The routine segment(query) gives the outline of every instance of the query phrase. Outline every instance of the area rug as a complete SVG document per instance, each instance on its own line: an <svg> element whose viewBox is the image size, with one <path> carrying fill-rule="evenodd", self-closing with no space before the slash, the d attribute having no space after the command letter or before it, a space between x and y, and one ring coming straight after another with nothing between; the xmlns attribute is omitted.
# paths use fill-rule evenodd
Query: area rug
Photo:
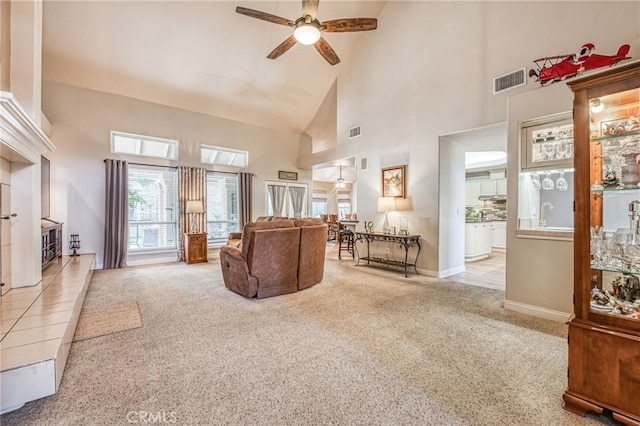
<svg viewBox="0 0 640 426"><path fill-rule="evenodd" d="M80 315L73 340L74 342L142 327L143 322L137 301L128 301L109 305L83 308Z"/></svg>

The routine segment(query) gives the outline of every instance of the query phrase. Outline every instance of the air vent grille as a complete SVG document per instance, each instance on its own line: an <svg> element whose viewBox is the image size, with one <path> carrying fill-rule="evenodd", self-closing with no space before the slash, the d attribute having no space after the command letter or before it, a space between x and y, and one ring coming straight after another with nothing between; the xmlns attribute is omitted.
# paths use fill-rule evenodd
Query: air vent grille
<svg viewBox="0 0 640 426"><path fill-rule="evenodd" d="M496 94L501 92L507 90L522 86L526 84L526 68L522 68L513 72L496 77L493 80L493 93Z"/></svg>
<svg viewBox="0 0 640 426"><path fill-rule="evenodd" d="M362 158L361 161L361 165L360 169L363 171L367 170L368 168L368 163L367 158Z"/></svg>
<svg viewBox="0 0 640 426"><path fill-rule="evenodd" d="M361 125L359 125L349 129L349 139L352 139L361 136Z"/></svg>

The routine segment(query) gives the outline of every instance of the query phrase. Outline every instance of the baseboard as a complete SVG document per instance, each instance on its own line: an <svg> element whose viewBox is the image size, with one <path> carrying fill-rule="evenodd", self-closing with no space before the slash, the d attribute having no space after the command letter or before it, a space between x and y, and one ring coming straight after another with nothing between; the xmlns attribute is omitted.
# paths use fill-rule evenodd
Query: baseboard
<svg viewBox="0 0 640 426"><path fill-rule="evenodd" d="M435 276L439 278L445 278L455 274L462 273L466 271L466 269L464 265L462 265L457 267L444 270L438 272Z"/></svg>
<svg viewBox="0 0 640 426"><path fill-rule="evenodd" d="M502 305L505 309L527 314L537 317L551 320L559 322L566 322L572 314L548 309L536 306L524 304L519 302L510 301L505 299Z"/></svg>
<svg viewBox="0 0 640 426"><path fill-rule="evenodd" d="M425 276L437 278L439 278L438 272L436 271L419 268L416 268L419 274Z"/></svg>

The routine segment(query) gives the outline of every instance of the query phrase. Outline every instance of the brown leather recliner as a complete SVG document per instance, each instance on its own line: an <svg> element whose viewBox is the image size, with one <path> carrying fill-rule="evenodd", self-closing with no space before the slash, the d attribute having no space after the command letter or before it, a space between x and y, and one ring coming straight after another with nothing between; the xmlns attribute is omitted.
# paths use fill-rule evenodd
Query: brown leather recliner
<svg viewBox="0 0 640 426"><path fill-rule="evenodd" d="M327 225L316 219L299 219L294 221L287 219L247 223L244 228L240 239L230 239L227 245L220 248L220 259L224 282L228 288L244 296L261 298L290 293L310 287L320 282L323 278L327 229Z"/></svg>
<svg viewBox="0 0 640 426"><path fill-rule="evenodd" d="M322 281L323 277L325 257L327 232L328 225L317 219L299 219L294 221L295 226L300 227L300 240L298 272L298 290L302 290L310 287Z"/></svg>
<svg viewBox="0 0 640 426"><path fill-rule="evenodd" d="M294 227L293 220L283 220L247 223L243 229L241 247L227 245L220 248L220 259L225 285L230 289L244 296L261 298L296 292L297 288L297 280L300 228Z"/></svg>

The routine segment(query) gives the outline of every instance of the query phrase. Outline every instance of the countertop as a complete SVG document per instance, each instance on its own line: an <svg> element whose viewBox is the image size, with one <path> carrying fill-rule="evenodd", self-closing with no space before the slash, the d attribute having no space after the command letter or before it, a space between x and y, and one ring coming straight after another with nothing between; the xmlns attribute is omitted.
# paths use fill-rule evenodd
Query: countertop
<svg viewBox="0 0 640 426"><path fill-rule="evenodd" d="M506 219L492 218L486 218L482 219L465 219L465 223L477 223L496 222L506 222Z"/></svg>

